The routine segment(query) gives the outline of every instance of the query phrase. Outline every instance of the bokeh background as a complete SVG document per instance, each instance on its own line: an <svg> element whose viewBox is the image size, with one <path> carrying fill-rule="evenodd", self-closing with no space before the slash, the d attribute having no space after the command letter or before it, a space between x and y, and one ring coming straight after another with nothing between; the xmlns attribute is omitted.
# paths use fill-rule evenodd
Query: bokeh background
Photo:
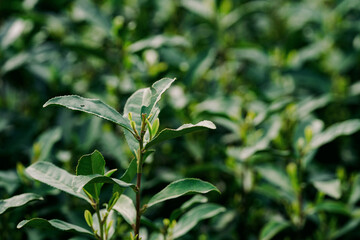
<svg viewBox="0 0 360 240"><path fill-rule="evenodd" d="M177 127L184 123L195 123L204 119L214 120L218 129L191 135L162 144L145 167L144 201L169 182L184 177L197 177L211 182L221 190L222 195L208 194L209 200L227 207L227 211L213 219L204 221L182 239L360 239L360 210L358 203L360 196L359 130L360 106L360 5L358 0L305 0L301 1L281 0L177 0L173 1L147 0L0 0L0 200L26 192L40 193L46 200L8 211L0 216L0 239L82 239L73 234L27 228L19 230L15 227L22 219L34 217L56 218L84 225L83 214L85 207L80 201L34 181L27 176L23 169L37 161L50 161L70 172L74 172L78 158L97 149L105 156L109 168L118 168L118 177L127 168L131 155L120 129L112 124L98 118L57 107L41 108L50 97L73 94L100 99L121 112L127 98L138 88L147 87L160 78L169 77L178 79L161 102L160 122L162 127ZM169 203L166 208L159 208L147 217L160 221L169 216L169 209L177 208L184 198ZM127 239L130 229L119 216L116 239ZM314 143L313 139L325 129L340 123L345 123L329 133L324 143Z"/></svg>

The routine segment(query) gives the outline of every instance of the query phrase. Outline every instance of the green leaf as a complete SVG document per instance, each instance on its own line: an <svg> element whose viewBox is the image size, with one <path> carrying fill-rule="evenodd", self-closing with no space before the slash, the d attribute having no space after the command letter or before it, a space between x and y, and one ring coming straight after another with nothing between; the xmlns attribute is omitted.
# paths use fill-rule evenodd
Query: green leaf
<svg viewBox="0 0 360 240"><path fill-rule="evenodd" d="M315 149L320 147L332 141L336 138L340 136L346 135L350 135L360 130L360 120L358 119L351 119L353 120L348 120L338 123L335 124L331 126L324 131L314 136L314 137L310 144L312 149Z"/></svg>
<svg viewBox="0 0 360 240"><path fill-rule="evenodd" d="M88 230L76 225L56 219L50 220L48 220L40 218L33 218L33 219L21 221L17 226L18 230L19 229L25 226L35 227L44 228L55 228L62 231L68 231L81 233L86 234L93 235L93 233Z"/></svg>
<svg viewBox="0 0 360 240"><path fill-rule="evenodd" d="M340 180L336 179L332 180L326 181L314 181L313 184L315 188L319 191L324 193L327 195L336 199L339 199L341 196L341 185Z"/></svg>
<svg viewBox="0 0 360 240"><path fill-rule="evenodd" d="M273 220L269 222L262 228L260 235L260 240L269 240L273 238L277 234L292 225L288 222L283 220Z"/></svg>
<svg viewBox="0 0 360 240"><path fill-rule="evenodd" d="M43 198L39 195L32 193L26 193L18 195L17 195L7 199L0 199L0 214L4 213L7 209L15 207L19 207L26 204L31 201L36 200L43 200Z"/></svg>
<svg viewBox="0 0 360 240"><path fill-rule="evenodd" d="M187 41L187 39L182 36L176 36L157 35L144 39L140 40L132 44L127 49L131 52L136 52L149 48L155 49L159 48L163 46L174 46L185 47L189 47L190 45L189 41Z"/></svg>
<svg viewBox="0 0 360 240"><path fill-rule="evenodd" d="M119 213L125 220L126 222L132 226L134 223L135 225L136 215L136 210L134 205L132 199L125 195L121 195L120 197L114 206L113 209Z"/></svg>
<svg viewBox="0 0 360 240"><path fill-rule="evenodd" d="M79 159L78 164L76 168L76 175L93 175L95 174L104 175L105 169L105 161L103 157L99 151L95 150L92 154L88 154L83 156ZM85 190L97 199L98 199L101 189L101 188L103 184L99 183L101 184L93 184L85 186Z"/></svg>
<svg viewBox="0 0 360 240"><path fill-rule="evenodd" d="M121 126L127 130L132 132L129 121L122 116L121 114L111 107L101 101L102 100L85 98L75 95L69 95L67 96L63 96L55 97L47 101L42 107L46 107L53 104L62 106L66 107L70 109L84 112L92 114L104 119L111 121Z"/></svg>
<svg viewBox="0 0 360 240"><path fill-rule="evenodd" d="M175 78L173 79L168 78L164 78L158 81L157 81L152 85L150 89L151 93L151 96L149 104L147 105L142 106L141 113L145 113L148 117L151 114L155 115L157 112L155 109L157 105L157 104L160 100L162 95L171 85L175 80ZM155 120L158 116L152 116L154 117L150 118ZM154 121L150 121L151 123Z"/></svg>
<svg viewBox="0 0 360 240"><path fill-rule="evenodd" d="M173 239L179 238L185 234L193 228L202 220L210 218L226 210L225 208L219 205L211 203L207 203L209 204L203 204L196 207L192 209L181 217L175 226L173 230L173 236L172 234Z"/></svg>
<svg viewBox="0 0 360 240"><path fill-rule="evenodd" d="M266 164L268 165L258 166L257 165L256 170L260 173L262 177L272 184L278 187L287 193L292 195L294 193L291 184L290 180L287 174L278 167L276 166L270 165Z"/></svg>
<svg viewBox="0 0 360 240"><path fill-rule="evenodd" d="M157 104L161 98L162 94L166 91L175 80L176 79L164 78L155 82L150 88L146 88L140 89L130 96L125 105L124 110L124 117L128 117L128 113L132 113L132 120L135 122L137 131L140 135L142 119L142 114L146 114L147 117L152 116L149 121L152 124L157 117L159 113L159 109L157 106ZM136 152L139 147L139 144L132 134L125 132L125 136L129 146L132 152ZM148 141L149 137L148 133L145 137L145 141Z"/></svg>
<svg viewBox="0 0 360 240"><path fill-rule="evenodd" d="M156 136L151 140L153 141L148 142L145 147L147 149L163 141L171 139L182 136L183 135L194 132L207 129L216 129L216 127L211 121L205 120L194 125L192 124L185 124L180 127L176 129L167 129L169 128L164 129Z"/></svg>
<svg viewBox="0 0 360 240"><path fill-rule="evenodd" d="M351 213L348 206L341 202L337 201L333 201L327 200L316 205L314 209L315 212L319 212L321 211L338 214L348 215L352 214Z"/></svg>
<svg viewBox="0 0 360 240"><path fill-rule="evenodd" d="M32 154L32 162L48 160L52 148L55 143L61 139L62 133L61 129L58 127L47 131L42 134L34 144Z"/></svg>
<svg viewBox="0 0 360 240"><path fill-rule="evenodd" d="M149 201L146 207L150 207L154 205L167 200L176 198L187 194L200 193L206 193L212 191L216 191L220 193L218 189L216 187L209 183L201 180L199 179L190 178L186 179L182 179L171 183L158 193L152 197Z"/></svg>
<svg viewBox="0 0 360 240"><path fill-rule="evenodd" d="M342 237L348 233L356 229L357 229L360 224L360 218L354 218L356 219L352 219L343 226L342 227L337 229L336 231L331 234L331 239L340 239L338 238Z"/></svg>
<svg viewBox="0 0 360 240"><path fill-rule="evenodd" d="M26 169L26 171L32 178L75 196L83 199L89 202L88 198L82 190L84 186L90 183L109 183L116 184L120 187L131 187L135 188L134 185L120 180L104 176L99 175L77 176L73 175L58 167L48 162L37 162Z"/></svg>
<svg viewBox="0 0 360 240"><path fill-rule="evenodd" d="M170 220L171 221L178 218L181 214L194 205L198 203L205 203L208 201L207 197L206 197L202 195L196 194L198 195L195 195L190 199L184 203L182 204L180 208L175 210L171 213Z"/></svg>

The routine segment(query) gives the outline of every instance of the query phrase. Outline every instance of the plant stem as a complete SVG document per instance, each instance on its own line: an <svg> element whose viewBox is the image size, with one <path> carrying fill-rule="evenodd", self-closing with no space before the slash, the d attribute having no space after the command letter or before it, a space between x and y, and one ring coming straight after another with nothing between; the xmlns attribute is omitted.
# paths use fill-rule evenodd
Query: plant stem
<svg viewBox="0 0 360 240"><path fill-rule="evenodd" d="M138 156L139 157L137 169L137 181L136 186L137 190L136 195L136 220L134 232L135 238L137 240L139 240L139 233L140 225L141 213L140 209L141 195L140 191L141 189L141 181L142 169L143 151L142 153L143 147L143 139L141 139L140 142L140 148Z"/></svg>
<svg viewBox="0 0 360 240"><path fill-rule="evenodd" d="M136 207L135 205L136 211L136 220L135 227L134 231L135 239L138 240L140 239L139 232L140 227L141 211L140 207L141 197L141 185L142 167L143 161L144 147L143 149L144 142L144 138L146 130L146 114L142 114L142 122L141 127L140 136L138 136L139 146L137 164L137 181L136 186L137 190L136 195Z"/></svg>
<svg viewBox="0 0 360 240"><path fill-rule="evenodd" d="M103 221L102 223L99 207L99 203L97 203L96 210L96 212L98 219L100 231L100 239L103 240Z"/></svg>

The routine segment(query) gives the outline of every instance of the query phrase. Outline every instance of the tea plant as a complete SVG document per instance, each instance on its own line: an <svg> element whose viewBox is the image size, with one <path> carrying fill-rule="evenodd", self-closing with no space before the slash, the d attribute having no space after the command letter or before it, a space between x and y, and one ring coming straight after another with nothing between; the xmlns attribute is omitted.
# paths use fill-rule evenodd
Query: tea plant
<svg viewBox="0 0 360 240"><path fill-rule="evenodd" d="M175 181L171 183L162 190L150 198L147 204L141 205L141 189L143 166L147 157L155 151L150 148L164 141L197 131L216 128L212 122L204 120L196 124L186 124L176 129L170 129L166 128L159 132L159 121L158 117L160 110L158 103L163 93L168 89L175 79L164 78L154 83L151 88L146 88L136 91L127 101L124 108L124 116L100 100L88 99L78 96L62 96L53 98L44 104L44 108L50 105L60 105L71 109L89 113L113 122L121 126L124 130L126 140L134 157L123 175L118 179L110 177L117 170L115 169L105 172L105 160L99 151L95 150L92 154L84 155L79 159L76 169L76 176L46 161L38 161L27 168L26 173L33 178L60 190L87 201L94 211L93 215L89 210L85 210L84 215L86 222L91 229L87 229L58 219L48 220L40 218L35 218L18 223L18 229L27 226L43 226L52 227L65 231L74 231L79 233L91 235L97 239L104 240L112 238L115 232L116 211L134 228L130 239L141 239L140 232L140 225L142 220L150 224L143 215L147 209L167 200L174 199L184 195L214 191L220 192L216 187L209 183L195 178L188 178ZM169 219L165 219L163 228L153 225L155 239L175 239L185 234L203 219L209 218L225 210L217 204L206 203L207 198L196 195L172 214ZM103 209L100 203L101 190L104 183L109 183L113 185L113 193ZM130 197L122 194L126 188L130 188L136 193L135 205ZM131 182L136 177L136 184ZM194 207L198 202L203 204ZM181 216L177 224L175 220Z"/></svg>

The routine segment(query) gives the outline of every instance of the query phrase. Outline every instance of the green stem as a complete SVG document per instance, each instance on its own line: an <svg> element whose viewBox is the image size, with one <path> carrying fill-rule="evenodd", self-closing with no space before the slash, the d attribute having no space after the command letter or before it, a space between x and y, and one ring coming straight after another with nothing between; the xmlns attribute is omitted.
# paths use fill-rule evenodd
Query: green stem
<svg viewBox="0 0 360 240"><path fill-rule="evenodd" d="M103 231L104 233L103 228L103 224L101 218L99 207L99 203L97 203L96 210L96 212L98 219L100 231L100 239L103 240Z"/></svg>
<svg viewBox="0 0 360 240"><path fill-rule="evenodd" d="M138 240L140 239L139 232L140 227L141 211L140 207L141 197L141 184L142 166L143 162L144 146L143 147L145 133L146 131L146 114L142 114L142 121L140 135L138 139L139 139L139 148L137 166L137 181L136 186L137 190L136 195L136 207L135 205L136 211L136 220L135 227L134 231L135 239Z"/></svg>

